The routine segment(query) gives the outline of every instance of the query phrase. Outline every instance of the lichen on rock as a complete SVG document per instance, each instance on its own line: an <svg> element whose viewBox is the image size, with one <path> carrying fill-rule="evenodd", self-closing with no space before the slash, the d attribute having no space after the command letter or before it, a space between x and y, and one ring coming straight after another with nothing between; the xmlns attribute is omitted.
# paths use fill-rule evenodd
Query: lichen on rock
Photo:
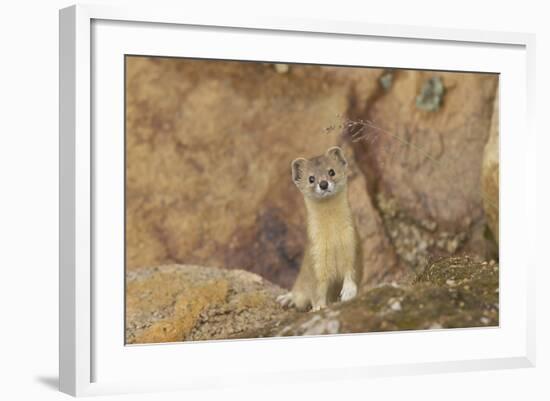
<svg viewBox="0 0 550 401"><path fill-rule="evenodd" d="M385 91L389 91L391 89L393 81L393 75L391 70L387 70L389 71L385 71L383 75L379 77L379 82L382 87Z"/></svg>
<svg viewBox="0 0 550 401"><path fill-rule="evenodd" d="M399 206L397 200L382 193L378 193L377 200L377 205L381 215L388 235L397 254L404 261L415 271L426 264L429 259L437 256L448 255L454 255L463 245L467 238L467 231L461 231L454 233L443 230L438 230L437 221L428 219L416 220L408 215Z"/></svg>
<svg viewBox="0 0 550 401"><path fill-rule="evenodd" d="M419 94L416 98L416 105L419 109L432 112L438 111L442 103L444 94L445 92L445 88L441 79L439 76L433 76L426 81L423 85Z"/></svg>
<svg viewBox="0 0 550 401"><path fill-rule="evenodd" d="M283 316L289 316L293 311L283 310L275 300L276 296L282 294L283 290L257 275L243 270L229 270L207 267L184 265L170 265L128 273L126 287L126 343L148 343L224 339L249 329L263 327L267 324L273 324Z"/></svg>

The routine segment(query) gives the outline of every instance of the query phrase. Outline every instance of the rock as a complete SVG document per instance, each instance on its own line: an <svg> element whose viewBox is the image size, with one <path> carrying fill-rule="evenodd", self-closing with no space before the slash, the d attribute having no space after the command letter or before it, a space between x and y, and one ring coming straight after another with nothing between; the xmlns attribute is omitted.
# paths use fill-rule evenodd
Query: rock
<svg viewBox="0 0 550 401"><path fill-rule="evenodd" d="M442 259L427 266L410 284L396 285L384 284L367 290L351 301L333 304L321 311L313 313L281 308L275 300L284 290L257 275L244 271L181 265L172 265L132 272L127 275L126 343L149 343L282 336L359 333L378 331L430 329L461 327L495 326L499 323L498 264L480 263L466 256Z"/></svg>
<svg viewBox="0 0 550 401"><path fill-rule="evenodd" d="M128 272L126 284L126 343L151 343L218 339L229 338L247 330L264 328L267 324L276 325L278 320L293 315L293 310L283 310L275 300L277 296L283 293L282 289L272 284L255 274L241 270L229 270L187 265L170 265L156 268L142 269L138 272Z"/></svg>
<svg viewBox="0 0 550 401"><path fill-rule="evenodd" d="M488 140L485 146L483 157L482 178L482 186L483 204L488 224L494 238L498 245L499 237L499 98L497 93L494 102L494 106L489 136Z"/></svg>
<svg viewBox="0 0 550 401"><path fill-rule="evenodd" d="M499 312L498 283L498 265L477 262L469 257L455 257L442 259L429 265L415 278L412 284L396 287L386 284L370 289L350 302L333 304L321 311L313 313L300 313L290 316L286 320L259 330L251 330L236 336L244 338L278 336L296 336L317 334L360 333L386 331L498 326L499 322ZM446 285L449 280L455 281L453 286Z"/></svg>
<svg viewBox="0 0 550 401"><path fill-rule="evenodd" d="M348 157L349 161L348 195L351 209L354 216L359 235L362 240L364 273L360 290L366 289L381 282L404 279L409 272L402 264L391 243L391 239L387 237L384 224L367 190L367 184L365 178L353 157ZM354 150L349 142L342 141L338 144L344 149L345 155L352 155Z"/></svg>
<svg viewBox="0 0 550 401"><path fill-rule="evenodd" d="M347 114L352 122L345 135L352 138L356 162L366 178L369 196L382 219L388 236L400 260L416 270L424 265L429 257L446 256L462 252L486 258L492 246L484 237L486 221L481 190L481 178L483 150L489 134L492 119L498 120L498 112L493 107L498 78L495 74L471 74L400 70L394 72L390 91L381 88L365 101L352 93ZM418 108L418 102L439 104L429 113ZM444 94L444 101L436 99Z"/></svg>

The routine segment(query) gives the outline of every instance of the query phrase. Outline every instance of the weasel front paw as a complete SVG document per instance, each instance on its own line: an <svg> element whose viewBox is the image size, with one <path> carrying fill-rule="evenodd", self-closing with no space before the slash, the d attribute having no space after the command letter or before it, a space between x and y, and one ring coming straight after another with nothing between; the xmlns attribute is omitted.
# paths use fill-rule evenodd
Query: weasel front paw
<svg viewBox="0 0 550 401"><path fill-rule="evenodd" d="M292 292L288 292L288 293L280 295L276 298L277 302L279 302L281 306L286 307L291 307L295 305L293 298Z"/></svg>
<svg viewBox="0 0 550 401"><path fill-rule="evenodd" d="M326 305L322 305L318 304L320 305L316 305L311 308L310 312L316 312L321 310L326 307Z"/></svg>
<svg viewBox="0 0 550 401"><path fill-rule="evenodd" d="M319 301L313 305L312 304L311 312L316 312L321 310L327 307L327 305L326 301Z"/></svg>
<svg viewBox="0 0 550 401"><path fill-rule="evenodd" d="M346 301L353 299L357 294L357 286L354 282L350 280L351 281L345 281L342 288L340 295L341 301L345 302Z"/></svg>

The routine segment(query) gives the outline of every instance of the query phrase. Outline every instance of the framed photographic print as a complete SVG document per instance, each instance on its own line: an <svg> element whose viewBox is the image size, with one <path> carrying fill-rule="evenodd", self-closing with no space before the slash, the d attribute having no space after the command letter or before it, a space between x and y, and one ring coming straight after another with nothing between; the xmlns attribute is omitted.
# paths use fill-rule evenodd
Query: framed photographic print
<svg viewBox="0 0 550 401"><path fill-rule="evenodd" d="M429 372L526 367L534 365L534 311L532 243L534 232L534 135L530 128L534 80L532 35L321 21L220 17L144 9L116 9L103 6L74 6L60 11L60 388L73 395L205 388L254 382L273 383L348 377L356 378Z"/></svg>

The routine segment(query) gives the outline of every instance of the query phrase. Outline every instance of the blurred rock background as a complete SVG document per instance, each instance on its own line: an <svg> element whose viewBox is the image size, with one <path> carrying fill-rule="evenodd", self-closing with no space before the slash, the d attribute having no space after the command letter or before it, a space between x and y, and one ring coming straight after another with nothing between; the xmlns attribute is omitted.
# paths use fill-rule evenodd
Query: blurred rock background
<svg viewBox="0 0 550 401"><path fill-rule="evenodd" d="M422 267L430 257L467 253L484 259L497 257L498 221L498 75L484 74L288 65L131 56L126 58L126 250L128 271L175 263L250 270L285 288L291 287L298 270L305 241L305 213L303 202L290 177L290 162L298 156L311 157L336 144L343 146L351 164L350 199L365 246L365 287L406 277Z"/></svg>

